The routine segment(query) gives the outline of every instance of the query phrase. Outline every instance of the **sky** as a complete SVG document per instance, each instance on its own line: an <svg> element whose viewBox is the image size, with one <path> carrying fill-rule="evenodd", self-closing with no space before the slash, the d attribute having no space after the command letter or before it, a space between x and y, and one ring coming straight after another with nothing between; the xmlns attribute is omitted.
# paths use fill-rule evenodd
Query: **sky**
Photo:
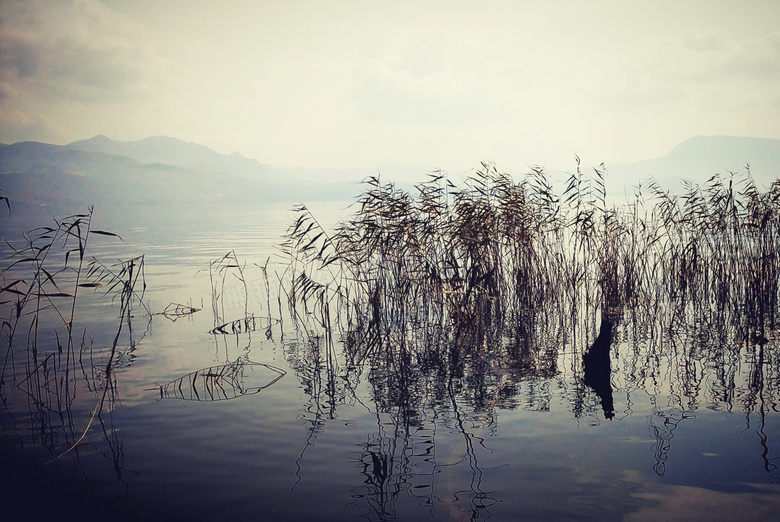
<svg viewBox="0 0 780 522"><path fill-rule="evenodd" d="M415 1L111 0L0 0L0 143L31 140L63 144L101 134L126 142L160 134L199 143L226 154L236 151L274 167L363 168L389 164L464 170L492 160L502 170L525 171L528 165L571 167L576 153L586 164L614 164L661 157L685 139L702 134L780 138L780 1L631 1Z"/></svg>

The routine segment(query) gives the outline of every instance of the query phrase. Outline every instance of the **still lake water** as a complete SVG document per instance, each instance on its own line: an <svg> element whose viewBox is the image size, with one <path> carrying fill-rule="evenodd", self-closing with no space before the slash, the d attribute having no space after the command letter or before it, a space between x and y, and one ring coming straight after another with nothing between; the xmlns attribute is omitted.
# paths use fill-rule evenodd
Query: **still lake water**
<svg viewBox="0 0 780 522"><path fill-rule="evenodd" d="M692 520L773 519L780 508L780 418L777 401L780 370L774 334L766 345L730 347L731 356L715 361L702 338L694 351L665 339L651 351L639 325L618 324L612 349L614 418L606 418L596 394L582 383L577 369L581 352L560 339L551 371L544 375L489 366L482 375L466 375L444 390L429 375L416 376L422 395L413 412L390 400L399 390L380 393L368 370L347 372L335 334L336 361L325 365L321 338L294 324L276 298L286 262L275 246L294 217L284 205L250 212L190 215L175 222L136 221L133 227L113 227L126 242L96 237L89 252L107 263L145 253L146 301L153 315L135 305L131 324L120 331L113 395L78 447L50 463L83 433L102 385L100 373L119 323L119 305L94 292L84 292L77 303L75 332L85 331L79 381L65 421L53 412L45 420L19 387L4 386L0 422L4 483L0 495L4 513L63 515L130 520ZM210 263L233 253L242 267L245 286L230 271L223 282ZM312 209L325 225L334 222L344 204ZM171 302L201 309L193 314L160 315ZM56 319L41 329L41 345L55 343ZM48 511L41 511L40 499L50 499ZM228 334L212 330L226 322ZM251 325L242 321L249 313L255 318ZM337 368L331 380L325 368Z"/></svg>

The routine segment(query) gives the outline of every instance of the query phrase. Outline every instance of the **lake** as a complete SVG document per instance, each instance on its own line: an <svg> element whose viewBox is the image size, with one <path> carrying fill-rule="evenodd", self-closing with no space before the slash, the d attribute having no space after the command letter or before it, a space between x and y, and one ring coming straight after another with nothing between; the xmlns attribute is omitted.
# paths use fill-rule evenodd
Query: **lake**
<svg viewBox="0 0 780 522"><path fill-rule="evenodd" d="M253 211L186 212L176 220L155 221L153 213L112 229L125 239L92 234L85 259L95 256L107 266L143 254L145 288L140 305L141 283L127 305L104 287L81 287L74 312L72 351L66 347L67 328L52 307L42 309L36 326L23 316L9 357L8 328L3 329L4 380L0 421L4 481L0 493L4 513L36 518L70 513L91 519L110 516L112 520L694 520L772 519L780 508L780 416L777 411L780 368L776 333L769 332L767 342L722 345L716 335L656 330L644 314L626 310L611 332L611 408L582 378L582 353L600 333L596 317L585 314L568 335L549 327L556 319L539 319L507 338L492 338L464 352L461 374L440 376L448 362L430 359L407 366L400 361L349 357L351 340L347 328L317 329L317 310L290 307L283 287L289 262L279 248L283 233L296 217L285 205L270 205ZM345 203L311 208L326 229L344 214ZM428 342L448 343L448 332L411 333ZM492 343L514 356L499 360L489 356ZM30 355L30 337L37 327L36 359ZM14 280L19 265L4 273L4 285ZM13 302L4 303L2 318L14 316ZM105 228L98 208L93 229ZM106 401L89 424L102 397Z"/></svg>

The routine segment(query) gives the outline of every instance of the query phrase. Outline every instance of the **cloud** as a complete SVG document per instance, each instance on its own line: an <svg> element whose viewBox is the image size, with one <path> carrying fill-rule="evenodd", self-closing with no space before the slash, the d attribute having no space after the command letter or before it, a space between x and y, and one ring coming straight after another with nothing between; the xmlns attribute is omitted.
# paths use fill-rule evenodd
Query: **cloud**
<svg viewBox="0 0 780 522"><path fill-rule="evenodd" d="M450 125L468 125L480 122L507 120L511 111L510 105L493 86L498 85L487 77L486 65L483 59L450 43L446 37L430 37L426 39L413 41L406 46L364 57L356 69L355 78L351 99L360 115L370 120L393 124L408 124L415 123L427 126Z"/></svg>
<svg viewBox="0 0 780 522"><path fill-rule="evenodd" d="M780 77L780 32L775 32L761 38L750 40L734 46L730 53L728 61L722 66L725 73L738 76L742 78L751 78L762 81L769 81L776 82Z"/></svg>
<svg viewBox="0 0 780 522"><path fill-rule="evenodd" d="M0 80L17 89L47 100L73 100L85 103L130 99L149 95L176 70L175 65L157 54L148 41L143 26L111 10L96 0L55 1L39 0L11 0L0 3Z"/></svg>
<svg viewBox="0 0 780 522"><path fill-rule="evenodd" d="M19 91L11 84L6 82L0 81L0 104L4 100L17 98L19 95Z"/></svg>
<svg viewBox="0 0 780 522"><path fill-rule="evenodd" d="M774 94L780 71L780 31L756 39L735 40L725 35L712 32L690 31L678 37L667 37L652 41L644 39L636 42L631 53L618 63L609 77L605 87L614 100L629 104L645 105L667 102L719 104L724 103L732 105L748 101L758 95L768 101Z"/></svg>
<svg viewBox="0 0 780 522"><path fill-rule="evenodd" d="M153 105L166 88L171 92L183 77L182 70L155 50L143 26L129 17L113 11L97 0L5 0L0 3L0 141L14 141L32 139L61 142L84 133L82 128L89 117L113 117L121 107L125 113L131 113L142 104Z"/></svg>
<svg viewBox="0 0 780 522"><path fill-rule="evenodd" d="M65 129L57 122L42 114L33 113L22 110L7 109L0 105L0 126L13 132L14 137L13 141L36 141L41 139L42 135L54 141L61 141L66 135Z"/></svg>

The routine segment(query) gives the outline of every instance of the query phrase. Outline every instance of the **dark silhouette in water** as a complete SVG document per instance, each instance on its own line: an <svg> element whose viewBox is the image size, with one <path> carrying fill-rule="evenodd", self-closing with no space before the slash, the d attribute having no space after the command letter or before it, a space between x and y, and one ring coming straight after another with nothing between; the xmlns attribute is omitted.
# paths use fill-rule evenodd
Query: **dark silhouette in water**
<svg viewBox="0 0 780 522"><path fill-rule="evenodd" d="M600 398L606 419L614 418L614 411L611 381L610 347L612 338L612 323L609 319L603 318L598 336L587 352L583 355L584 375L584 383L592 388Z"/></svg>

